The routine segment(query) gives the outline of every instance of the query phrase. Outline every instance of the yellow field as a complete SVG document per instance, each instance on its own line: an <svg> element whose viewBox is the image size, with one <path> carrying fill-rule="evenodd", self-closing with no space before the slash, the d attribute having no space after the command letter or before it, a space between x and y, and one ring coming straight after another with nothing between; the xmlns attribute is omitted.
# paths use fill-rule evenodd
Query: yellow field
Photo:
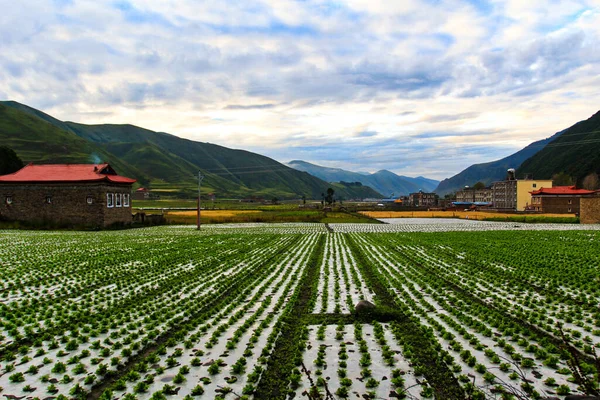
<svg viewBox="0 0 600 400"><path fill-rule="evenodd" d="M501 218L522 217L526 215L522 214L517 214L501 213L477 211L471 211L467 212L463 211L382 211L364 211L360 213L372 218L380 219L383 218L451 218L472 219L482 220L488 218ZM574 214L534 214L525 216L529 217L556 218L573 218L577 216Z"/></svg>
<svg viewBox="0 0 600 400"><path fill-rule="evenodd" d="M201 217L214 218L226 218L249 214L257 214L263 212L259 210L201 210ZM164 214L171 216L190 217L194 217L197 215L197 211L169 211Z"/></svg>

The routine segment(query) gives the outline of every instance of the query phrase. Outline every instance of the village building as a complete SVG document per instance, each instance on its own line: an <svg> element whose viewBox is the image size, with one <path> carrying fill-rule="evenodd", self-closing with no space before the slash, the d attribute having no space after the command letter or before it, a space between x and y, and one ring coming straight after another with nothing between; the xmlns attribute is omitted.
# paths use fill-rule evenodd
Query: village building
<svg viewBox="0 0 600 400"><path fill-rule="evenodd" d="M104 227L117 224L130 224L132 220L131 204L130 200L132 185L136 180L118 175L109 164L68 164L38 165L30 164L12 174L0 176L0 219L36 223L55 223L59 224Z"/></svg>
<svg viewBox="0 0 600 400"><path fill-rule="evenodd" d="M435 207L437 204L437 199L438 197L436 193L426 193L420 190L419 192L409 194L408 205L416 207Z"/></svg>
<svg viewBox="0 0 600 400"><path fill-rule="evenodd" d="M597 192L589 190L575 188L575 186L558 186L550 188L543 188L531 192L532 199L530 209L545 213L571 213L580 214L580 201L582 197L588 197L592 196Z"/></svg>
<svg viewBox="0 0 600 400"><path fill-rule="evenodd" d="M132 193L131 198L134 200L156 200L160 199L160 196L153 192L149 189L144 187L141 187Z"/></svg>
<svg viewBox="0 0 600 400"><path fill-rule="evenodd" d="M471 188L466 187L465 189L456 192L456 202L463 203L476 203L481 205L486 204L492 204L492 196L493 192L491 188L483 188L479 189Z"/></svg>
<svg viewBox="0 0 600 400"><path fill-rule="evenodd" d="M553 180L535 180L530 178L521 180L515 179L515 170L510 168L507 172L507 178L503 181L494 182L492 185L492 204L494 209L509 211L524 211L530 208L531 204L531 192L543 188L552 188L553 184Z"/></svg>

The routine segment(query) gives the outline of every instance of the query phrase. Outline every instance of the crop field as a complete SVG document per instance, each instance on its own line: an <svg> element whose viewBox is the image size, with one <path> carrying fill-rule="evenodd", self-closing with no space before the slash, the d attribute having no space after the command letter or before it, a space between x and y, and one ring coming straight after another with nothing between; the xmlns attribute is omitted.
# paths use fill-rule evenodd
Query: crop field
<svg viewBox="0 0 600 400"><path fill-rule="evenodd" d="M203 226L200 232L189 226L169 226L120 231L86 232L0 231L0 395L10 399L344 399L436 398L441 399L523 399L566 396L570 394L598 394L598 362L595 355L600 343L600 233L595 226L584 230L571 225L522 225L482 222L470 224L416 226L357 224L224 224ZM356 313L355 305L364 300L376 306Z"/></svg>

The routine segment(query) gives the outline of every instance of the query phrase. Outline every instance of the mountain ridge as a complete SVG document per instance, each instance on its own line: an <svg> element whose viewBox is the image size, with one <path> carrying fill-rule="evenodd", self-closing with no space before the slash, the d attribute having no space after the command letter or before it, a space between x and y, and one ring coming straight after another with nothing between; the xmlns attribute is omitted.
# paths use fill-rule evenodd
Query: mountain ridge
<svg viewBox="0 0 600 400"><path fill-rule="evenodd" d="M307 172L317 177L326 181L333 182L359 182L364 185L369 186L386 196L390 196L393 192L395 196L406 195L421 189L427 192L433 190L439 181L421 177L414 178L398 175L388 170L383 169L371 174L366 175L360 172L355 172L333 167L324 167L301 160L292 160L286 164L301 171Z"/></svg>
<svg viewBox="0 0 600 400"><path fill-rule="evenodd" d="M555 135L532 143L520 150L508 156L501 159L485 163L473 164L459 173L451 177L441 181L435 190L436 193L441 196L460 190L466 186L471 186L478 182L482 182L487 186L496 181L502 180L506 175L507 169L512 168L516 169L526 160L544 148L549 143L561 135L565 130L553 134Z"/></svg>
<svg viewBox="0 0 600 400"><path fill-rule="evenodd" d="M578 122L568 128L558 137L534 155L522 163L517 170L517 176L521 177L527 174L531 174L538 179L550 179L554 174L564 173L572 177L577 184L581 185L588 174L595 173L600 173L600 110L589 118Z"/></svg>
<svg viewBox="0 0 600 400"><path fill-rule="evenodd" d="M296 170L265 156L238 149L231 149L214 144L189 140L168 133L158 132L128 124L111 124L89 125L59 120L43 112L17 102L0 102L0 140L15 150L24 161L47 163L78 163L108 161L122 174L138 179L140 184L166 190L176 187L183 197L193 195L197 189L197 174L200 169L205 176L202 190L216 192L221 196L243 197L250 196L289 198L297 198L305 195L310 198L318 198L331 185L307 173ZM337 185L335 189L339 197L350 198L377 197L381 194L368 187L353 188Z"/></svg>

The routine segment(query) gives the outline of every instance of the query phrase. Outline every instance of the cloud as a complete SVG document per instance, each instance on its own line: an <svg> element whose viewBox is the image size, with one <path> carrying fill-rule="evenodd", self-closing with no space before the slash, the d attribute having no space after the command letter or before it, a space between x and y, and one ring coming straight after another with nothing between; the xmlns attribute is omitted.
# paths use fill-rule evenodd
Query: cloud
<svg viewBox="0 0 600 400"><path fill-rule="evenodd" d="M489 161L488 157L499 157L564 128L596 111L599 62L600 8L592 2L573 0L549 4L541 0L396 1L374 0L345 0L340 2L267 0L257 2L118 0L108 3L89 0L23 0L6 7L0 17L0 95L41 109L61 119L92 123L130 123L190 138L254 150L271 156L335 162L363 170L390 168L443 178L462 169L465 163Z"/></svg>
<svg viewBox="0 0 600 400"><path fill-rule="evenodd" d="M472 113L450 114L444 114L438 115L428 116L424 118L425 121L434 123L441 122L447 122L458 121L475 118L481 114L478 112L470 112Z"/></svg>
<svg viewBox="0 0 600 400"><path fill-rule="evenodd" d="M355 137L364 138L377 136L378 132L376 131L362 131L354 134Z"/></svg>
<svg viewBox="0 0 600 400"><path fill-rule="evenodd" d="M272 104L269 103L265 104L245 105L228 105L224 108L228 110L238 110L267 109L274 108L276 104Z"/></svg>

